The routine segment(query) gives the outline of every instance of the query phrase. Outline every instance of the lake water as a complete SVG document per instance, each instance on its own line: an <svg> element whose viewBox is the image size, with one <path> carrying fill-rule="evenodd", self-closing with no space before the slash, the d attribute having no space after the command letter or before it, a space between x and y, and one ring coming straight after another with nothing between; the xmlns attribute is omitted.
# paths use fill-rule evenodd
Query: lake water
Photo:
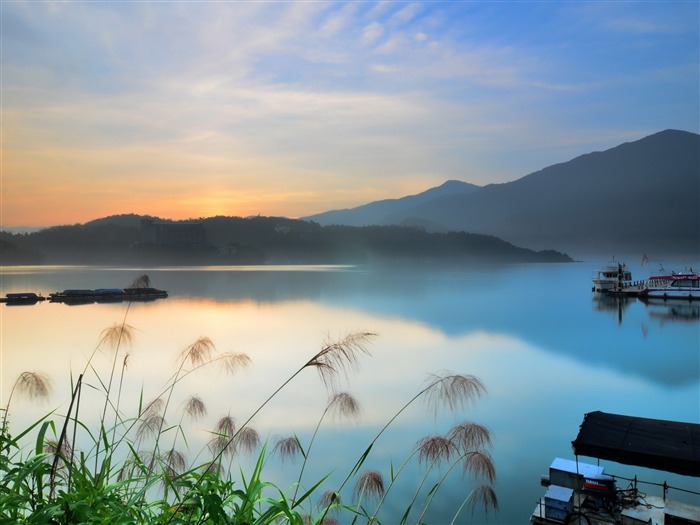
<svg viewBox="0 0 700 525"><path fill-rule="evenodd" d="M700 422L700 304L647 305L634 298L621 300L596 297L591 290L591 273L605 261L589 263L505 265L494 267L239 267L175 268L3 267L0 293L31 291L46 294L64 289L124 287L146 272L154 287L169 290L169 298L146 303L95 304L71 306L46 302L31 306L1 306L2 380L3 407L15 378L25 369L49 374L54 392L47 403L13 398L10 419L14 430L51 410L66 414L72 381L82 372L104 329L124 321L136 329L133 343L119 351L129 353L122 410L134 414L141 394L146 402L159 394L176 367L178 354L203 335L210 338L219 352L243 352L251 358L251 365L232 377L215 368L203 368L178 384L169 422L176 424L181 403L195 393L207 404L207 416L190 425L188 461L196 461L217 419L230 413L241 423L328 340L335 340L358 331L378 333L368 348L371 352L340 386L357 398L363 409L359 420L326 420L313 446L304 480L309 483L332 471L331 482L342 479L383 424L424 385L428 374L447 371L478 376L488 388L488 396L456 414L441 412L435 415L422 403L413 403L378 441L370 456L371 465L388 479L392 463L396 470L421 437L445 432L453 425L468 419L487 426L493 434L493 453L498 477L495 486L501 508L497 515L461 513L457 523L526 524L543 490L539 480L555 457L574 459L570 445L586 412L599 411L653 418ZM315 370L305 370L256 416L253 423L264 442L295 434L306 444L329 398ZM447 524L475 482L455 474L441 488L426 518L431 524ZM381 514L386 524L396 523L426 469L414 465L399 477ZM700 491L698 479L603 462L606 472ZM295 482L300 463L281 462L271 455L263 476L284 488ZM81 415L103 406L95 376L88 371L85 383L96 387L94 396L83 394ZM112 361L108 350L99 348L94 364L101 376L107 378ZM700 504L699 497L671 491L671 497ZM648 276L648 267L633 272L636 279ZM252 460L241 458L244 468ZM652 485L646 492L659 494Z"/></svg>

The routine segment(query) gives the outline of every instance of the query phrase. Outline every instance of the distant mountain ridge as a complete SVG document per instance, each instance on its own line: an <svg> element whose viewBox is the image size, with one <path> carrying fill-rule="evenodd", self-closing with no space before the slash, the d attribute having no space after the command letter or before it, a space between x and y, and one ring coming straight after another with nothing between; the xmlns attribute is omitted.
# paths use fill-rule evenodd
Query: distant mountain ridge
<svg viewBox="0 0 700 525"><path fill-rule="evenodd" d="M355 208L331 211L305 218L324 224L333 224L355 226L364 226L386 224L385 218L393 214L400 214L408 211L417 206L429 203L435 199L443 197L468 194L481 188L476 185L454 180L449 180L441 185L418 194L395 199L382 200L359 206Z"/></svg>
<svg viewBox="0 0 700 525"><path fill-rule="evenodd" d="M488 185L483 187L452 181L417 195L394 200L379 201L348 210L332 211L303 218L323 225L336 224L368 225L411 224L423 226L427 231L463 231L496 236L514 244L537 249L551 248L575 255L585 253L605 254L646 252L700 254L700 135L679 130L667 130L604 151L585 154L566 162L550 166L509 183Z"/></svg>
<svg viewBox="0 0 700 525"><path fill-rule="evenodd" d="M493 236L465 233L430 233L420 228L396 226L355 227L351 226L322 226L312 222L281 217L214 217L176 221L132 214L126 214L102 218L83 224L53 227L27 234L0 233L0 265L41 264L182 265L299 264L357 264L397 262L415 264L445 263L449 264L537 262L568 262L572 260L568 255L552 250L533 250L515 246Z"/></svg>

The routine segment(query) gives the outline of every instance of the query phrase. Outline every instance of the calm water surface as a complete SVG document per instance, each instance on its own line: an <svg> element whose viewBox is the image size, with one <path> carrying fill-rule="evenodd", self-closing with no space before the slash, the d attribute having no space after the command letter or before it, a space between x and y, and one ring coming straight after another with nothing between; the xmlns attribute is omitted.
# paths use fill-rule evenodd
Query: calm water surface
<svg viewBox="0 0 700 525"><path fill-rule="evenodd" d="M1 306L2 382L3 407L16 376L24 370L45 371L53 381L53 397L41 404L17 398L12 401L11 420L15 429L54 409L65 414L70 396L70 381L83 371L88 357L97 347L102 330L124 321L136 329L133 345L120 351L129 354L122 407L137 407L140 395L147 401L157 396L176 367L178 354L201 336L210 337L219 352L246 352L252 365L232 377L215 368L202 369L178 385L170 423L176 423L182 401L196 393L207 405L208 415L190 426L188 460L195 462L210 436L207 432L220 417L229 414L242 422L287 378L322 347L323 343L360 330L378 333L358 369L340 382L340 388L353 394L363 407L359 420L326 420L312 450L305 480L309 483L332 471L331 480L341 480L383 424L424 385L428 374L446 371L477 375L488 387L488 396L457 414L442 411L436 415L419 402L402 414L372 450L370 466L388 478L390 466L402 464L419 438L445 432L454 424L470 419L492 430L500 512L486 521L483 515L462 513L459 523L526 524L543 489L538 482L555 456L573 459L570 445L586 412L599 411L700 423L700 304L647 305L635 299L617 300L593 296L590 279L597 263L511 265L486 268L231 267L177 268L4 267L0 293L24 291L48 293L70 288L109 288L126 286L145 272L155 287L169 290L170 298L147 303L67 306L45 302L32 306ZM306 370L253 420L263 440L296 434L307 443L329 398L323 383L313 370ZM447 523L475 482L456 475L440 489L427 518L433 524ZM413 465L398 480L384 509L384 523L391 524L402 513L425 469ZM631 476L700 491L699 480L603 462L608 473ZM300 465L271 459L266 466L266 478L284 487L294 483ZM93 363L107 377L111 361L108 350L100 349ZM100 408L100 398L85 396L81 411ZM698 498L672 493L673 498L699 503ZM635 278L647 277L646 268L635 272ZM94 374L85 382L97 386Z"/></svg>

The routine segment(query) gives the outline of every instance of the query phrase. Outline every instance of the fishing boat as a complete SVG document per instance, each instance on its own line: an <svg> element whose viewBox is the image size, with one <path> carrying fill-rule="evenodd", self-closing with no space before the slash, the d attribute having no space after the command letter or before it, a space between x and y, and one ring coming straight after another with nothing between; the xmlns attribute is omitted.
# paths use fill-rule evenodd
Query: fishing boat
<svg viewBox="0 0 700 525"><path fill-rule="evenodd" d="M46 298L33 292L18 292L16 293L7 293L4 298L0 298L0 302L6 303L8 305L17 305L36 304L37 302L44 301Z"/></svg>
<svg viewBox="0 0 700 525"><path fill-rule="evenodd" d="M661 484L642 481L635 476L631 479L608 474L599 463L601 459L618 463L700 478L700 424L661 420L605 413L599 411L586 414L576 438L572 443L575 459L555 458L541 482L547 492L538 502L530 518L531 524L542 525L576 524L581 525L700 525L700 506L671 499L670 494L692 495L691 500L700 501L700 493L670 486L665 482ZM663 488L660 497L646 494L646 486ZM598 464L579 462L579 456L598 458ZM626 484L625 488L617 488L622 481Z"/></svg>
<svg viewBox="0 0 700 525"><path fill-rule="evenodd" d="M620 292L633 286L631 271L627 269L626 264L614 260L609 262L602 268L595 271L592 278L593 284L593 291L597 293L603 293Z"/></svg>
<svg viewBox="0 0 700 525"><path fill-rule="evenodd" d="M691 270L690 271L681 273L675 273L664 279L650 278L645 286L639 291L638 296L643 300L665 300L669 299L696 300L700 300L700 276Z"/></svg>

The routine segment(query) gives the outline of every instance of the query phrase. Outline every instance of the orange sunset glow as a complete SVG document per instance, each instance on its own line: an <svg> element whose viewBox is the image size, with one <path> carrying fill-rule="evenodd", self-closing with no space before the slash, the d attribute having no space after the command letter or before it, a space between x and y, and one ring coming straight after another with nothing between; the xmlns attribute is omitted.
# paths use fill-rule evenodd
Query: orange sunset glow
<svg viewBox="0 0 700 525"><path fill-rule="evenodd" d="M33 227L80 223L114 214L133 213L180 219L218 215L267 215L297 217L415 194L453 179L481 185L511 181L584 152L599 150L664 129L698 130L698 6L693 2L678 2L674 10L661 3L579 2L575 3L405 2L178 2L2 2L2 163L0 227Z"/></svg>

